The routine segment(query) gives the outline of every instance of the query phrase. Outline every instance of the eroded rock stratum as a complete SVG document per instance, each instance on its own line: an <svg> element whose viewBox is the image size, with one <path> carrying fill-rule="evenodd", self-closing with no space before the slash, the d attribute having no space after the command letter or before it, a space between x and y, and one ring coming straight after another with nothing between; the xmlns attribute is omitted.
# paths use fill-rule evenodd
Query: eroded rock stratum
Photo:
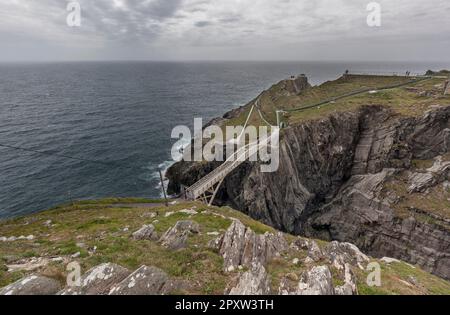
<svg viewBox="0 0 450 315"><path fill-rule="evenodd" d="M218 195L217 204L227 204L276 229L290 233L331 241L352 242L366 253L377 257L390 256L420 265L426 270L446 279L450 279L450 174L450 109L446 100L435 98L433 104L420 113L413 115L401 115L388 106L374 105L361 106L352 110L332 112L321 118L303 121L283 130L280 142L280 166L278 171L273 173L261 173L258 163L246 163L229 175ZM217 164L201 164L180 162L169 171L174 191L180 183L188 186L215 168Z"/></svg>

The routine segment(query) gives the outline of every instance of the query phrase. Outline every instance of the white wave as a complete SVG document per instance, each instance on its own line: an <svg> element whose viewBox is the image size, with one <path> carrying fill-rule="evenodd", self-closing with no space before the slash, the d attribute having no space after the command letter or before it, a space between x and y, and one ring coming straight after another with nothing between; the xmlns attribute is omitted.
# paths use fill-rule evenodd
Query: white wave
<svg viewBox="0 0 450 315"><path fill-rule="evenodd" d="M175 146L175 147L177 154L176 153L174 157L173 155L174 160L179 161L182 159L183 155L183 151L191 144L192 140L190 139L185 139L183 138L181 143Z"/></svg>

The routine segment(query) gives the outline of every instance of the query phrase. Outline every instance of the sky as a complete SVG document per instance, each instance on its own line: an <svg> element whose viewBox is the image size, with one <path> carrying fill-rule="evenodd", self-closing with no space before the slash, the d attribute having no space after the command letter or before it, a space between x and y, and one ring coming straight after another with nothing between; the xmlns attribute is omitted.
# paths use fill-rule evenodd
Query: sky
<svg viewBox="0 0 450 315"><path fill-rule="evenodd" d="M417 61L450 61L450 0L377 0L381 8L381 26L371 28L367 23L367 17L371 12L367 10L368 0L134 0L77 0L80 5L81 26L70 27L67 22L69 0L0 0L0 61L122 60L290 60Z"/></svg>

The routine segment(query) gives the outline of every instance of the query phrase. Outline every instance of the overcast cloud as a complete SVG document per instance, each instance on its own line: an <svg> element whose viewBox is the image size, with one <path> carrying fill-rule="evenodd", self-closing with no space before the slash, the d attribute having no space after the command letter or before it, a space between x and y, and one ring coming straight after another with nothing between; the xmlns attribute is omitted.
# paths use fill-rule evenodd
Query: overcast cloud
<svg viewBox="0 0 450 315"><path fill-rule="evenodd" d="M66 23L68 0L0 0L0 60L143 60L352 60L405 60L450 61L450 0L378 0L382 8L382 26L373 28L367 26L366 20L368 13L365 8L370 1L360 0L143 0L79 0L82 10L82 27L69 27Z"/></svg>

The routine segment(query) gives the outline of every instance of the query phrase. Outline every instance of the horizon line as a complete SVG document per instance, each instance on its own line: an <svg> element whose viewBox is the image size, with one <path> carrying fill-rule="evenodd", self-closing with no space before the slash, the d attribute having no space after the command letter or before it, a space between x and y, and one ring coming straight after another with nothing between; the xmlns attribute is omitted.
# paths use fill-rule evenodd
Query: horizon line
<svg viewBox="0 0 450 315"><path fill-rule="evenodd" d="M203 63L226 62L247 62L262 63L266 62L277 63L293 63L297 62L314 63L361 63L365 62L372 63L419 63L423 64L430 63L449 63L450 67L450 60L396 60L398 59L390 60L333 60L329 59L325 60L314 60L310 59L300 60L269 60L271 59L263 60L252 60L218 59L205 60L195 59L102 59L87 59L85 60L81 59L77 60L72 60L0 60L0 64L29 63L85 63L106 62L116 63L123 62L143 62L166 63L184 63L188 62L193 63Z"/></svg>

